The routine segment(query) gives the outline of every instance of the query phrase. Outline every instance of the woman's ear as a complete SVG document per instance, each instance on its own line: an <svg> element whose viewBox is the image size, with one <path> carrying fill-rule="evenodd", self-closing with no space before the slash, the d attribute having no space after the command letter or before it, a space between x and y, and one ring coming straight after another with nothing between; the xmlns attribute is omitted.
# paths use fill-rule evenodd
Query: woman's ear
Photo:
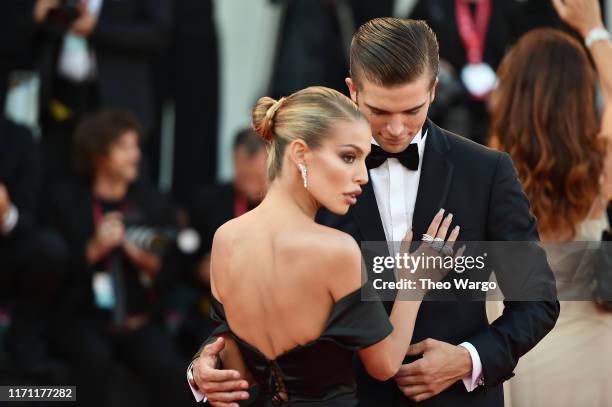
<svg viewBox="0 0 612 407"><path fill-rule="evenodd" d="M288 147L289 153L289 158L293 164L297 166L299 163L304 164L307 155L309 151L308 145L301 139L293 140Z"/></svg>

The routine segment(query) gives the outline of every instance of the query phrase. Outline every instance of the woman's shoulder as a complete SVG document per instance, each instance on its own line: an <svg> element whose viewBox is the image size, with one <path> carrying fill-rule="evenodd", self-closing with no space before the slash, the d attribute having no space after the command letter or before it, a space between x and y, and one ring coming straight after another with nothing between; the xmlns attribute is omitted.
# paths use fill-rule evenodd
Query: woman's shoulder
<svg viewBox="0 0 612 407"><path fill-rule="evenodd" d="M317 225L303 232L303 236L295 240L295 244L287 253L294 259L301 259L298 263L311 272L315 270L314 275L321 283L329 287L330 292L335 301L361 286L361 252L357 243L351 236L343 232L321 225Z"/></svg>

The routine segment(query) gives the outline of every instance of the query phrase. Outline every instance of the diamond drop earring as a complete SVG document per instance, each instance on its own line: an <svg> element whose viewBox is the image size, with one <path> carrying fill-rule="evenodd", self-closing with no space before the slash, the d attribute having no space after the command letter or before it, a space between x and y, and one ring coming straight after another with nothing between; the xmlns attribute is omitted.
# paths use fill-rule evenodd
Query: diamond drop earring
<svg viewBox="0 0 612 407"><path fill-rule="evenodd" d="M303 181L304 188L307 188L308 186L307 178L308 174L307 168L304 164L300 163L298 166L300 170Z"/></svg>

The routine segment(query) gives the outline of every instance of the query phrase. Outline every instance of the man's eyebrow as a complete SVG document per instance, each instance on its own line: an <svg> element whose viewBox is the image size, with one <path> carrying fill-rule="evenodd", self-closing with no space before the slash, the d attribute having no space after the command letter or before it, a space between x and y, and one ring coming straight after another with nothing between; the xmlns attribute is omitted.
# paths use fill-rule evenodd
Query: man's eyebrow
<svg viewBox="0 0 612 407"><path fill-rule="evenodd" d="M416 111L420 109L424 106L425 106L427 102L423 102L423 103L419 105L409 109L402 111L402 113L411 113ZM378 112L385 114L389 114L391 112L386 111L386 110L375 107L365 103L365 104L370 110Z"/></svg>
<svg viewBox="0 0 612 407"><path fill-rule="evenodd" d="M364 152L361 148L356 145L352 144L345 144L340 146L341 147L350 147L355 148L359 152L363 154Z"/></svg>

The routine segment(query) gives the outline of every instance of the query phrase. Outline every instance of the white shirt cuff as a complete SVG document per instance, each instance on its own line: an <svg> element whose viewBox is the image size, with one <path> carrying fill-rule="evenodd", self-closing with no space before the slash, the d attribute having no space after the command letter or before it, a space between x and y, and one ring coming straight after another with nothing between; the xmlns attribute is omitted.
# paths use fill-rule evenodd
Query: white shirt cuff
<svg viewBox="0 0 612 407"><path fill-rule="evenodd" d="M194 383L192 370L193 366L193 361L189 366L187 370L187 381L193 395L197 402L206 402L207 400L206 396L200 391L196 389L192 383Z"/></svg>
<svg viewBox="0 0 612 407"><path fill-rule="evenodd" d="M471 374L466 375L462 380L465 387L468 392L471 392L479 386L483 384L482 370L482 366L480 358L478 353L475 347L471 343L467 342L464 342L458 345L468 350L472 361L472 370Z"/></svg>
<svg viewBox="0 0 612 407"><path fill-rule="evenodd" d="M11 205L8 212L4 217L4 218L0 224L0 234L6 236L10 234L13 230L18 222L19 218L19 214L18 210L15 205Z"/></svg>

